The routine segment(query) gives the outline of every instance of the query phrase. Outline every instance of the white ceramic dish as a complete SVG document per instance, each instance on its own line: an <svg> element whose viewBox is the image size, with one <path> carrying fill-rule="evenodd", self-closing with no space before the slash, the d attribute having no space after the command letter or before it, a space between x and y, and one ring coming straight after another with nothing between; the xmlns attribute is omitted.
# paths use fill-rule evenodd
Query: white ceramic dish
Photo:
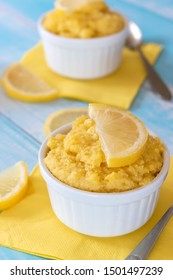
<svg viewBox="0 0 173 280"><path fill-rule="evenodd" d="M55 72L62 75L70 78L79 79L93 79L102 77L110 74L117 69L120 64L121 60L122 52L126 39L128 35L128 23L127 19L123 16L125 23L125 28L120 32L113 35L99 38L83 39L67 38L60 36L54 34L44 29L42 23L47 13L41 17L41 18L38 22L38 30L40 34L43 44L46 60L49 67Z"/></svg>
<svg viewBox="0 0 173 280"><path fill-rule="evenodd" d="M170 159L168 150L165 151L164 158L164 163L161 171L153 181L149 184L140 188L120 193L95 193L79 190L63 183L57 179L49 172L44 163L44 159L48 151L47 144L47 138L42 145L39 152L39 164L42 175L47 184L49 194L52 207L56 216L66 225L76 231L88 235L100 237L107 237L123 235L133 231L137 229L146 223L152 215L157 203L160 190L168 172ZM63 126L52 133L52 135L56 135L58 133L66 134L71 128L71 124Z"/></svg>

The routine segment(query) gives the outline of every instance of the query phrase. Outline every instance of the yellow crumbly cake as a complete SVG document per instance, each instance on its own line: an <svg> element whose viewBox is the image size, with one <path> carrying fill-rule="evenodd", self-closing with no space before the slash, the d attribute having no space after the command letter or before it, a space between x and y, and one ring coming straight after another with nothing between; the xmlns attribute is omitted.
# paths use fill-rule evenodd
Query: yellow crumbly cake
<svg viewBox="0 0 173 280"><path fill-rule="evenodd" d="M72 13L67 13L61 10L56 9L48 13L46 17L44 18L43 23L44 28L50 32L64 37L75 38L90 38L107 36L113 34L120 32L124 28L125 24L124 20L120 14L116 12L109 10L109 7L103 2L97 2L95 3L91 3L86 5L78 10L77 10Z"/></svg>
<svg viewBox="0 0 173 280"><path fill-rule="evenodd" d="M48 142L49 151L45 159L45 164L52 174L61 181L73 187L87 191L98 192L121 192L137 188L151 182L162 168L164 147L159 138L155 137L149 136L146 148L147 152L144 152L142 156L134 163L128 166L116 168L108 168L106 163L104 154L101 148L100 141L95 129L95 122L86 116L82 116L75 121L70 132L66 135L59 134L54 137L51 137Z"/></svg>

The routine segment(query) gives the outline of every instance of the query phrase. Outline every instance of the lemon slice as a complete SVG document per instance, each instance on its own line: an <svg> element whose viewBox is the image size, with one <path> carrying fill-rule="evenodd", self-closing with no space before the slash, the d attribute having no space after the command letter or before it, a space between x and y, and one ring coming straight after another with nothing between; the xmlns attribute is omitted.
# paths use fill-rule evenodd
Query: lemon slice
<svg viewBox="0 0 173 280"><path fill-rule="evenodd" d="M4 210L12 206L22 199L26 192L28 184L28 173L27 166L22 160L11 167L1 172L0 173L0 211Z"/></svg>
<svg viewBox="0 0 173 280"><path fill-rule="evenodd" d="M115 107L111 107L106 105L98 104L89 104L89 116L95 121L96 125L96 130L99 136L108 167L120 167L128 165L133 163L140 157L144 150L148 137L148 133L143 123L139 119L129 112L121 110L116 109Z"/></svg>
<svg viewBox="0 0 173 280"><path fill-rule="evenodd" d="M86 108L71 108L67 109L63 109L55 112L49 115L46 120L44 126L44 131L46 135L48 135L56 129L65 124L73 121L77 118L83 115L87 115L88 113L88 109Z"/></svg>
<svg viewBox="0 0 173 280"><path fill-rule="evenodd" d="M57 0L55 3L55 8L58 9L63 10L69 13L71 13L75 11L88 4L98 2L103 2L103 0Z"/></svg>
<svg viewBox="0 0 173 280"><path fill-rule="evenodd" d="M57 92L57 90L48 85L45 81L36 76L29 70L24 66L22 64L18 63L19 64L14 64L9 67L4 73L3 75L2 82L3 85L5 90L10 97L23 101L32 102L49 101L54 99L58 97Z"/></svg>

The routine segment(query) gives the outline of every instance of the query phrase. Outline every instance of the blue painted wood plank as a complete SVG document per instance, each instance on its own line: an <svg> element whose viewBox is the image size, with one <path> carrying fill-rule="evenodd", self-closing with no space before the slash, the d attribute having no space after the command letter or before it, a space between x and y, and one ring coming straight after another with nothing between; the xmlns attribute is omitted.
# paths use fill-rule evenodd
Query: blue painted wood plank
<svg viewBox="0 0 173 280"><path fill-rule="evenodd" d="M20 11L21 14L26 17L34 19L36 22L40 15L44 13L48 10L50 10L54 8L54 0L36 0L38 1L32 0L27 1L15 0L9 0L3 1L5 0L0 0L0 3L4 5L7 5L16 11Z"/></svg>
<svg viewBox="0 0 173 280"><path fill-rule="evenodd" d="M39 257L25 253L18 251L14 250L4 247L0 246L0 260L46 260L43 258Z"/></svg>
<svg viewBox="0 0 173 280"><path fill-rule="evenodd" d="M35 22L21 15L20 13L6 5L0 3L0 42L1 40L0 47L0 72L1 74L8 64L18 61L21 57L22 54L38 42L39 38Z"/></svg>
<svg viewBox="0 0 173 280"><path fill-rule="evenodd" d="M149 87L148 88L148 89L143 88L140 93L137 97L134 103L131 108L131 112L132 112L140 118L144 122L146 126L162 139L168 147L169 150L172 155L173 153L173 103L168 101L163 101L160 96L157 95L152 93ZM145 106L142 105L145 104ZM173 87L172 90L173 92Z"/></svg>
<svg viewBox="0 0 173 280"><path fill-rule="evenodd" d="M7 119L1 114L0 115L0 170L2 170L12 165L18 161L23 160L27 163L30 171L32 170L37 161L37 155L40 144L28 135L25 133L19 128L15 126L12 122Z"/></svg>
<svg viewBox="0 0 173 280"><path fill-rule="evenodd" d="M138 6L146 10L156 14L160 16L164 17L171 20L173 19L173 1L171 0L156 0L158 1L150 0L141 1L137 0L123 0L121 1L127 2L134 5L136 6L134 7Z"/></svg>
<svg viewBox="0 0 173 280"><path fill-rule="evenodd" d="M39 141L42 142L45 137L43 129L43 126L48 115L60 109L65 108L82 107L87 106L86 103L79 101L68 99L58 99L50 102L42 103L27 103L18 101L11 98L6 95L2 88L0 88L0 112L2 113L15 123L20 127L24 129L27 133L31 135Z"/></svg>

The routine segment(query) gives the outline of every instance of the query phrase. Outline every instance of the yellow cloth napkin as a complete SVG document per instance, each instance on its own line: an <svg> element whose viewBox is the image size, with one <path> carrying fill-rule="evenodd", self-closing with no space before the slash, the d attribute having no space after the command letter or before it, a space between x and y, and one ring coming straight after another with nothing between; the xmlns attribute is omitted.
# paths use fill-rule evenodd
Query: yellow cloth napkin
<svg viewBox="0 0 173 280"><path fill-rule="evenodd" d="M110 75L106 77L99 79L87 81L81 80L76 80L65 78L51 71L48 67L45 60L42 44L39 44L24 55L22 62L25 65L37 75L42 78L48 83L52 86L58 89L58 97L65 97L78 99L84 101L102 103L113 105L121 108L128 109L130 106L139 89L140 86L144 80L146 75L145 69L137 52L128 49L124 49L122 63L120 67L117 71ZM161 45L151 44L147 44L143 46L143 50L146 56L151 63L155 63L154 62L161 51Z"/></svg>
<svg viewBox="0 0 173 280"><path fill-rule="evenodd" d="M0 245L6 246L12 248L33 254L49 258L58 259L101 259L107 259L111 260L116 259L124 259L153 227L167 209L173 202L173 180L172 176L173 172L173 155L171 161L171 167L169 171L169 174L161 190L159 201L156 209L151 219L141 228L129 234L123 236L110 238L102 238L90 237L76 232L70 229L60 222L55 216L51 208L45 183L44 182L40 174L38 166L35 169L31 175L29 180L30 188L26 197L20 202L12 208L0 214ZM171 250L173 243L173 217L167 225L157 242L148 259L162 259L173 260L173 250Z"/></svg>

